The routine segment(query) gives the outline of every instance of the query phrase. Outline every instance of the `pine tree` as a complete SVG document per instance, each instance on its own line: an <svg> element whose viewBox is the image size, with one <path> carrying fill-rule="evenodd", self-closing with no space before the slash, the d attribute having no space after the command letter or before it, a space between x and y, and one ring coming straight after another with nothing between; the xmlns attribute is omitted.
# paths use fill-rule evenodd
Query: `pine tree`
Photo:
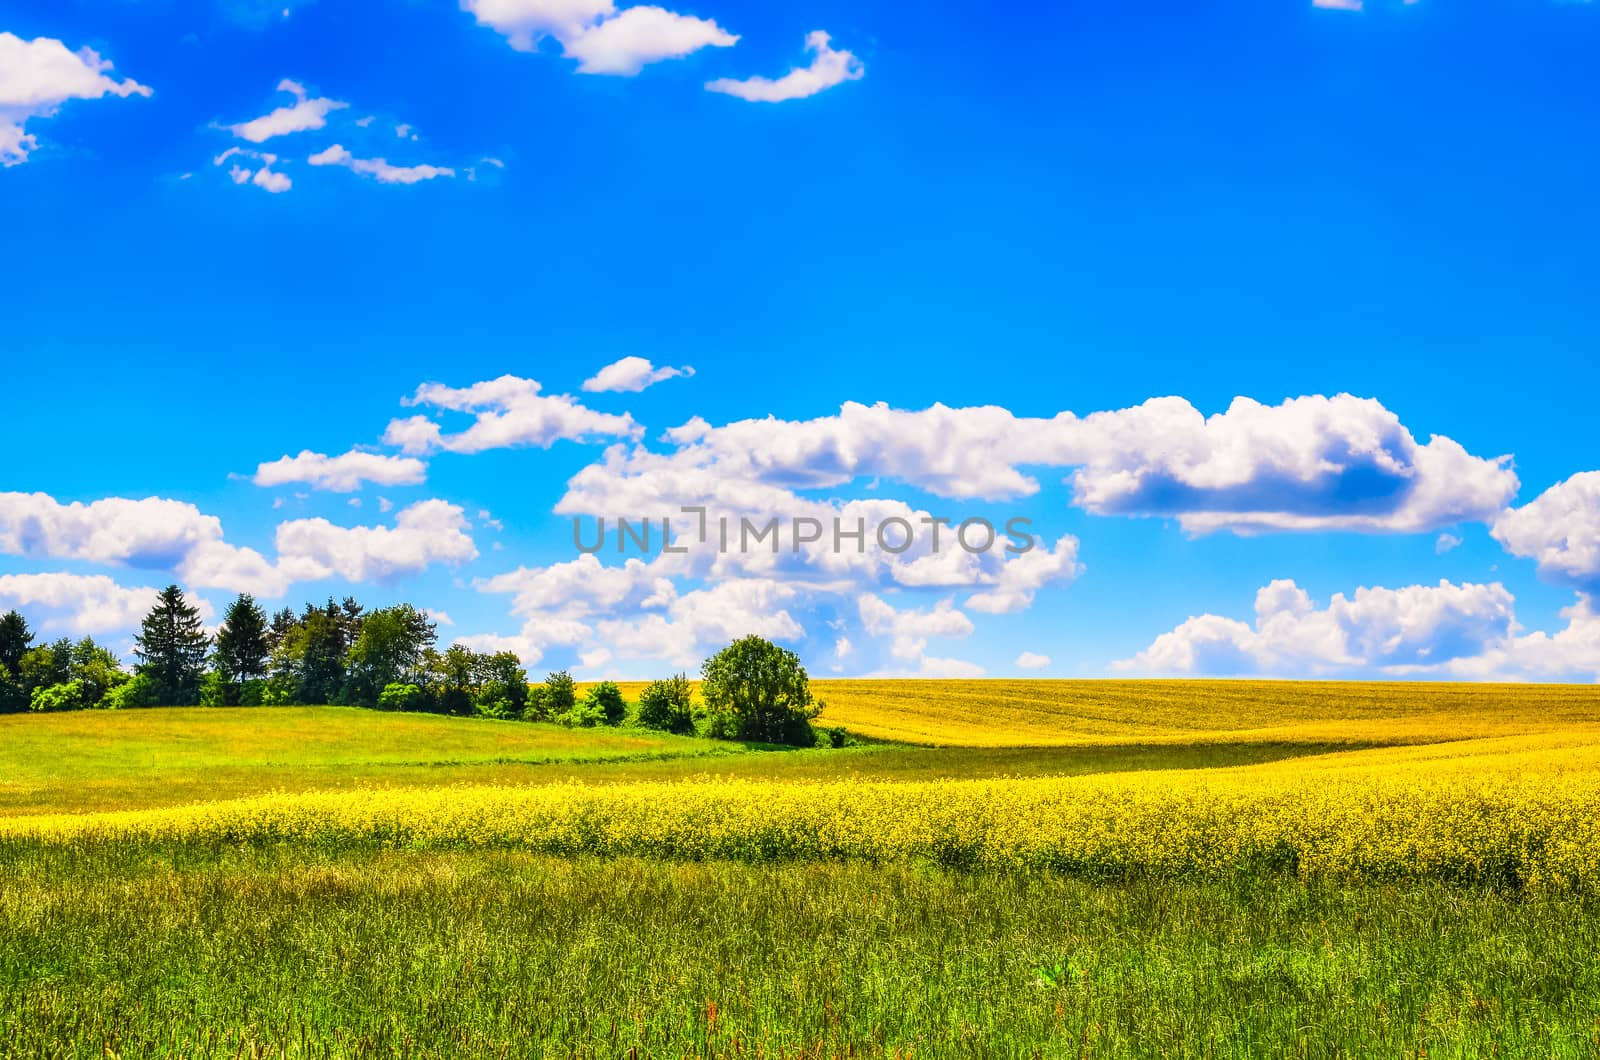
<svg viewBox="0 0 1600 1060"><path fill-rule="evenodd" d="M33 634L22 615L13 609L0 618L0 713L26 710L28 706L28 690L22 676L21 661L30 648L33 640Z"/></svg>
<svg viewBox="0 0 1600 1060"><path fill-rule="evenodd" d="M144 619L135 640L135 655L140 659L138 670L151 681L156 702L166 705L193 705L199 702L199 692L209 641L203 629L197 609L189 605L179 587L173 584L161 591L157 604Z"/></svg>
<svg viewBox="0 0 1600 1060"><path fill-rule="evenodd" d="M225 682L239 684L264 675L269 652L267 619L263 611L249 594L240 594L228 608L215 639L214 659L217 670Z"/></svg>

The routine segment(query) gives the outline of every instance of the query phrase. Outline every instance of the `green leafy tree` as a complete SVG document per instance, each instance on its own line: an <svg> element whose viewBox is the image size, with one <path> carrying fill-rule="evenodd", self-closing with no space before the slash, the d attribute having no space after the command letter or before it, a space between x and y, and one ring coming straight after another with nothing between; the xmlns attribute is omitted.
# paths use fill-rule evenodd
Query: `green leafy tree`
<svg viewBox="0 0 1600 1060"><path fill-rule="evenodd" d="M493 655L479 655L480 682L473 705L477 712L486 716L505 718L523 718L528 702L529 687L526 673L518 656L508 650Z"/></svg>
<svg viewBox="0 0 1600 1060"><path fill-rule="evenodd" d="M653 681L640 693L638 717L639 723L645 727L679 734L692 734L695 729L692 700L692 685L683 673L668 679Z"/></svg>
<svg viewBox="0 0 1600 1060"><path fill-rule="evenodd" d="M465 715L473 712L475 693L481 668L479 656L458 643L442 654L434 653L430 672L437 683L434 692L440 712L450 714Z"/></svg>
<svg viewBox="0 0 1600 1060"><path fill-rule="evenodd" d="M711 722L711 733L719 737L802 746L814 746L816 736L809 722L820 711L810 691L808 676L797 655L759 636L752 635L737 640L702 665L701 693Z"/></svg>
<svg viewBox="0 0 1600 1060"><path fill-rule="evenodd" d="M572 711L577 702L575 682L566 670L549 673L544 683L543 712L546 717L559 717Z"/></svg>
<svg viewBox="0 0 1600 1060"><path fill-rule="evenodd" d="M203 629L198 610L189 604L179 586L171 585L161 591L156 605L144 619L135 640L135 654L140 659L138 671L149 677L154 686L158 700L167 705L193 705L198 703L200 686L209 640Z"/></svg>
<svg viewBox="0 0 1600 1060"><path fill-rule="evenodd" d="M374 707L385 688L394 683L417 683L421 679L425 654L435 643L436 627L427 617L409 604L402 604L368 613L360 623L360 630L348 656L349 675L348 680L349 702Z"/></svg>
<svg viewBox="0 0 1600 1060"><path fill-rule="evenodd" d="M71 647L69 654L69 679L80 683L85 708L101 707L106 697L129 680L129 675L124 671L120 661L113 653L86 636Z"/></svg>
<svg viewBox="0 0 1600 1060"><path fill-rule="evenodd" d="M19 663L19 670L23 685L30 692L68 682L71 676L72 642L67 638L61 638L54 642L33 648L24 653Z"/></svg>
<svg viewBox="0 0 1600 1060"><path fill-rule="evenodd" d="M552 717L548 704L548 689L544 683L529 684L527 691L527 695L521 715L522 720L529 721L549 721Z"/></svg>
<svg viewBox="0 0 1600 1060"><path fill-rule="evenodd" d="M264 612L249 594L240 594L228 607L216 635L212 660L223 683L235 686L230 697L234 703L238 701L238 691L248 681L262 677L266 672L270 651L268 622Z"/></svg>
<svg viewBox="0 0 1600 1060"><path fill-rule="evenodd" d="M585 706L596 715L602 723L613 726L618 725L624 720L626 713L626 703L618 686L612 681L602 681L591 688L585 696Z"/></svg>
<svg viewBox="0 0 1600 1060"><path fill-rule="evenodd" d="M0 617L0 713L22 711L30 708L29 690L22 679L21 658L31 649L34 636L25 619L19 612L12 610Z"/></svg>

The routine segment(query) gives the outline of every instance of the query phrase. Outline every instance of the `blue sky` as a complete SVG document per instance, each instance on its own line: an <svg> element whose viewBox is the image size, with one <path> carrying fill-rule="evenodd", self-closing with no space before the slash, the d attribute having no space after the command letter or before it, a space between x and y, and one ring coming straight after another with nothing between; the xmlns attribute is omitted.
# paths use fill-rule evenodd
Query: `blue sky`
<svg viewBox="0 0 1600 1060"><path fill-rule="evenodd" d="M0 195L7 216L3 406L12 452L0 471L0 606L18 606L49 634L88 632L122 649L149 588L176 579L219 610L240 589L276 606L353 593L372 606L404 598L447 614L441 638L520 651L533 668L642 677L686 666L733 634L762 631L796 647L814 673L1173 673L1594 679L1600 672L1600 475L1592 408L1600 311L1596 302L1600 7L1560 2L1168 5L1071 4L995 13L978 6L815 3L616 8L606 0L255 3L251 0L0 1ZM681 502L761 519L830 511L1031 518L1041 549L1006 573L1006 556L800 557L577 557L570 519L663 514ZM626 357L693 371L631 391L583 385ZM421 415L440 432L391 427Z"/></svg>

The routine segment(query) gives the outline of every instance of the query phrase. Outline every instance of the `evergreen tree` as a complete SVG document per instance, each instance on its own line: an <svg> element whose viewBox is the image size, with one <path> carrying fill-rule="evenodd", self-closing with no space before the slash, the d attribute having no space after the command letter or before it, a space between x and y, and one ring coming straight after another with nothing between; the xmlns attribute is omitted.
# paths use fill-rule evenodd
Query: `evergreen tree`
<svg viewBox="0 0 1600 1060"><path fill-rule="evenodd" d="M13 610L0 617L0 713L27 710L29 703L29 690L23 682L21 667L21 659L30 649L34 636L20 612Z"/></svg>
<svg viewBox="0 0 1600 1060"><path fill-rule="evenodd" d="M298 626L299 622L291 608L286 607L281 609L273 615L267 634L269 652L276 652L284 643L286 639Z"/></svg>
<svg viewBox="0 0 1600 1060"><path fill-rule="evenodd" d="M309 605L292 637L292 654L298 661L298 686L295 700L301 704L320 705L342 702L346 680L345 657L347 647L339 621L326 610ZM337 612L330 600L330 608Z"/></svg>
<svg viewBox="0 0 1600 1060"><path fill-rule="evenodd" d="M241 686L249 680L261 677L265 672L269 652L267 620L265 614L249 594L240 594L228 608L215 639L214 662L224 681Z"/></svg>
<svg viewBox="0 0 1600 1060"><path fill-rule="evenodd" d="M161 591L157 604L144 619L135 640L135 654L139 660L138 671L151 681L156 701L164 705L197 705L209 640L202 627L198 611L188 604L179 586L171 585Z"/></svg>

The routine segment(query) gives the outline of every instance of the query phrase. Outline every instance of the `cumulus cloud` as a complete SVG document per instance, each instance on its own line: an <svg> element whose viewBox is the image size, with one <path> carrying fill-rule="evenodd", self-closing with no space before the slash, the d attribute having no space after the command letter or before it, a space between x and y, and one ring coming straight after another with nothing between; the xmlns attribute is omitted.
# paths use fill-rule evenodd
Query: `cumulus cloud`
<svg viewBox="0 0 1600 1060"><path fill-rule="evenodd" d="M593 377L582 383L582 389L587 392L639 392L654 384L671 378L694 376L694 368L687 366L677 368L664 366L657 369L650 360L636 356L627 356L602 368Z"/></svg>
<svg viewBox="0 0 1600 1060"><path fill-rule="evenodd" d="M325 128L328 114L349 106L347 102L321 97L310 97L302 84L287 78L280 81L277 91L293 95L295 103L278 107L267 114L251 120L225 126L227 130L240 139L256 144L281 136Z"/></svg>
<svg viewBox="0 0 1600 1060"><path fill-rule="evenodd" d="M930 638L966 638L976 629L970 618L956 608L950 599L942 600L929 609L897 609L877 595L868 593L859 598L858 608L863 627L869 635L890 638L890 655L896 667L883 673L932 677L977 677L984 672L982 668L965 660L927 655L927 643Z"/></svg>
<svg viewBox="0 0 1600 1060"><path fill-rule="evenodd" d="M427 465L420 459L354 450L333 457L305 449L296 456L284 456L275 461L260 464L252 480L258 486L267 487L302 483L318 489L342 493L358 491L366 482L381 485L415 485L424 482Z"/></svg>
<svg viewBox="0 0 1600 1060"><path fill-rule="evenodd" d="M1013 662L1019 669L1034 670L1046 668L1051 665L1050 656L1029 651L1022 651Z"/></svg>
<svg viewBox="0 0 1600 1060"><path fill-rule="evenodd" d="M153 587L124 587L108 576L51 572L0 575L0 610L18 609L25 612L43 633L58 632L81 636L123 632L135 629L157 601L159 590ZM191 593L189 599L208 623L214 616L210 603Z"/></svg>
<svg viewBox="0 0 1600 1060"><path fill-rule="evenodd" d="M752 77L744 80L721 78L708 82L705 87L710 91L734 96L751 102L778 102L808 97L846 81L860 79L864 74L864 66L850 51L832 49L829 33L813 30L805 39L806 50L814 55L809 66L793 68L780 78Z"/></svg>
<svg viewBox="0 0 1600 1060"><path fill-rule="evenodd" d="M602 19L615 11L613 0L462 0L462 9L473 14L481 25L490 26L506 37L513 48L520 51L532 51L545 36L560 39L576 37Z"/></svg>
<svg viewBox="0 0 1600 1060"><path fill-rule="evenodd" d="M643 431L630 415L603 413L587 408L568 395L543 396L538 381L508 375L456 389L437 383L423 384L404 404L472 414L476 418L472 426L458 434L445 434L437 423L421 415L390 422L383 441L414 455L444 450L459 453L474 453L497 448L532 446L547 448L560 439L584 441L597 437L638 437Z"/></svg>
<svg viewBox="0 0 1600 1060"><path fill-rule="evenodd" d="M1254 625L1212 614L1190 618L1133 658L1116 664L1117 669L1160 674L1327 676L1454 674L1487 655L1509 649L1517 632L1513 597L1500 583L1415 585L1399 588L1358 588L1351 598L1339 592L1322 609L1292 580L1276 580L1257 593Z"/></svg>
<svg viewBox="0 0 1600 1060"><path fill-rule="evenodd" d="M627 9L564 41L564 55L579 60L578 73L633 76L647 63L685 56L706 47L731 47L740 38L724 30L713 21L674 13L656 6L638 6Z"/></svg>
<svg viewBox="0 0 1600 1060"><path fill-rule="evenodd" d="M376 526L341 527L319 517L280 523L275 536L279 566L298 581L318 579L336 575L352 582L392 579L418 573L436 563L455 565L475 558L478 554L462 507L439 500L425 500L398 511L394 527Z"/></svg>
<svg viewBox="0 0 1600 1060"><path fill-rule="evenodd" d="M45 494L0 493L0 553L36 558L71 559L101 564L171 571L186 585L281 597L292 583L339 576L351 581L386 580L417 572L434 563L457 564L477 556L462 509L438 500L422 501L398 513L394 527L338 527L321 518L287 521L276 528L276 562L254 550L225 542L221 521L188 503L153 497L140 500L117 498L61 504Z"/></svg>
<svg viewBox="0 0 1600 1060"><path fill-rule="evenodd" d="M1536 560L1540 577L1589 592L1600 592L1600 471L1581 472L1543 492L1529 504L1503 512L1494 522L1490 532L1510 554Z"/></svg>
<svg viewBox="0 0 1600 1060"><path fill-rule="evenodd" d="M614 455L574 478L562 503L570 510L625 510L599 500L670 492L649 483L670 483L677 492L733 498L783 491L832 488L859 478L892 479L945 498L998 500L1033 495L1040 487L1029 468L1069 469L1075 505L1096 514L1173 517L1190 533L1334 530L1421 532L1497 515L1518 489L1508 458L1480 459L1442 435L1419 444L1393 413L1374 400L1340 395L1294 398L1272 407L1239 397L1223 412L1207 417L1182 398L1156 398L1135 407L1080 416L1065 411L1050 419L1020 417L996 406L906 410L846 403L837 415L802 421L768 418L713 426L698 418L665 433L673 451L662 455L642 448Z"/></svg>
<svg viewBox="0 0 1600 1060"><path fill-rule="evenodd" d="M514 49L534 52L542 39L552 38L561 43L567 56L579 60L578 72L630 76L637 74L644 65L661 60L682 57L709 46L729 47L740 39L708 19L695 18L648 5L629 8L618 12L612 0L462 0L462 8L475 16L479 24L492 27L506 37Z"/></svg>
<svg viewBox="0 0 1600 1060"><path fill-rule="evenodd" d="M777 641L792 641L802 638L806 631L784 606L796 598L798 591L794 586L768 579L732 579L673 598L663 612L621 619L604 619L594 624L597 637L621 658L662 660L679 667L692 668L713 651L738 638L753 634Z"/></svg>
<svg viewBox="0 0 1600 1060"><path fill-rule="evenodd" d="M335 166L348 169L359 175L373 179L380 183L409 185L440 178L452 178L457 174L453 168L424 164L405 166L393 165L383 158L364 159L356 157L340 144L334 144L322 151L312 154L307 160L311 166Z"/></svg>
<svg viewBox="0 0 1600 1060"><path fill-rule="evenodd" d="M52 117L66 101L99 99L108 95L122 97L152 95L152 89L131 79L117 80L107 74L113 64L88 47L72 52L60 40L42 37L27 41L9 32L0 32L0 166L7 167L23 163L37 146L37 137L25 130L30 119Z"/></svg>
<svg viewBox="0 0 1600 1060"><path fill-rule="evenodd" d="M45 493L0 493L0 553L36 558L71 559L102 564L175 571L189 584L276 596L284 590L281 577L259 552L225 543L221 521L189 503L155 497L141 499L115 498L61 504Z"/></svg>

